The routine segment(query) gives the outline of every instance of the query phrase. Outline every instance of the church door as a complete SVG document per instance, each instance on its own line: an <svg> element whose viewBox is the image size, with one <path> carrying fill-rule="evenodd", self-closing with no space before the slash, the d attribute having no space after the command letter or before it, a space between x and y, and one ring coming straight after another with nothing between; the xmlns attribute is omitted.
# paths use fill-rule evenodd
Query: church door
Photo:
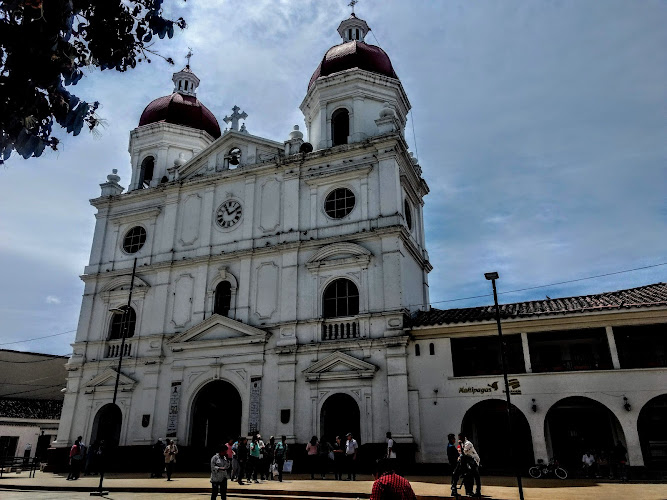
<svg viewBox="0 0 667 500"><path fill-rule="evenodd" d="M120 408L114 404L110 403L101 407L97 413L93 422L91 438L89 445L104 440L107 447L113 447L118 445L120 441L122 418L122 414Z"/></svg>
<svg viewBox="0 0 667 500"><path fill-rule="evenodd" d="M236 439L241 433L242 402L240 394L233 385L228 382L218 380L209 383L200 390L195 399L192 411L191 438L190 442L192 447L206 450L210 453L214 453L221 443L225 443L230 439Z"/></svg>
<svg viewBox="0 0 667 500"><path fill-rule="evenodd" d="M350 432L360 445L360 412L358 404L349 394L339 393L330 396L323 404L320 415L320 427L322 434L321 438L327 442L334 443L336 436L340 436L344 443L346 434Z"/></svg>

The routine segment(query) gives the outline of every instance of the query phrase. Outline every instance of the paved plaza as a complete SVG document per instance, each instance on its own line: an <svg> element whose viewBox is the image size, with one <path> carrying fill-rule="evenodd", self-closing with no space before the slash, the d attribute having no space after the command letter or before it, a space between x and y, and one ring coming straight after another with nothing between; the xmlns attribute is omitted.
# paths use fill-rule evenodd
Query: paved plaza
<svg viewBox="0 0 667 500"><path fill-rule="evenodd" d="M667 485L647 482L624 484L586 480L540 480L524 479L525 500L603 500L617 500L667 500ZM269 481L241 486L234 483L230 484L229 497L247 496L269 500L285 500L289 497L314 498L369 498L373 479L369 476L363 476L357 481L310 480L303 476L296 475L287 477L283 482ZM177 474L171 482L162 479L149 479L143 474L109 474L104 480L105 488L111 490L107 498L115 500L131 499L144 500L163 498L174 500L190 498L206 498L210 496L210 484L207 477L201 474ZM76 482L66 481L63 475L37 472L35 478L29 478L26 473L5 475L0 481L0 496L3 500L56 499L79 499L90 498L89 493L99 482L99 477L83 477ZM417 476L407 476L419 500L436 500L449 498L449 477ZM483 477L483 493L486 498L498 500L518 500L518 494L513 477Z"/></svg>

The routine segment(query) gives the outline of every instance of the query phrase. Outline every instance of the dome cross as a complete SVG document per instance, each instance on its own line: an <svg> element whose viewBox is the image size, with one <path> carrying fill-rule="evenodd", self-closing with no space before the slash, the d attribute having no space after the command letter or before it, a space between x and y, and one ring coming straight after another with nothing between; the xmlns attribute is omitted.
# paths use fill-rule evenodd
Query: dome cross
<svg viewBox="0 0 667 500"><path fill-rule="evenodd" d="M352 14L356 14L355 13L354 9L356 4L359 3L358 0L351 0L348 6L350 6L352 10Z"/></svg>

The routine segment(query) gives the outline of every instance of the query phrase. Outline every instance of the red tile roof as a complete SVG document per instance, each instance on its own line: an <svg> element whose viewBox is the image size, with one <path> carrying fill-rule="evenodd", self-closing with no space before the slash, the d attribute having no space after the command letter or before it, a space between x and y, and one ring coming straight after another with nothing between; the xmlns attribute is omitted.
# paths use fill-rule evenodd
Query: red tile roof
<svg viewBox="0 0 667 500"><path fill-rule="evenodd" d="M139 126L147 125L158 122L163 122L181 125L192 128L206 131L213 137L218 139L221 135L221 131L217 120L211 111L205 106L194 96L183 95L176 92L168 96L164 96L154 100L146 106L140 118Z"/></svg>
<svg viewBox="0 0 667 500"><path fill-rule="evenodd" d="M503 304L499 305L501 319L515 319L562 314L604 311L641 308L657 306L667 306L667 284L663 282L634 288L590 295ZM420 311L412 318L411 325L415 327L488 321L495 321L495 305L477 307L440 310Z"/></svg>

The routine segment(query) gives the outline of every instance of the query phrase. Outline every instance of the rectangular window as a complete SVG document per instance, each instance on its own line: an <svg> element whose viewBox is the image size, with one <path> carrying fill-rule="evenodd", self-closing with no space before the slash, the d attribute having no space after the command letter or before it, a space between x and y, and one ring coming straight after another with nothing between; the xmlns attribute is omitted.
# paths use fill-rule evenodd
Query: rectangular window
<svg viewBox="0 0 667 500"><path fill-rule="evenodd" d="M454 376L497 375L502 373L502 366L498 336L485 336L483 337L452 338L451 343L453 362ZM507 361L509 373L525 373L525 366L520 335L503 335L503 339L506 343L508 357Z"/></svg>
<svg viewBox="0 0 667 500"><path fill-rule="evenodd" d="M667 367L667 324L655 324L651 325L644 325L613 327L613 331L621 368L644 368Z"/></svg>
<svg viewBox="0 0 667 500"><path fill-rule="evenodd" d="M531 364L533 372L547 372L593 370L606 370L612 368L611 357L606 336L605 328L592 328L576 330L549 332L538 332L528 334Z"/></svg>

